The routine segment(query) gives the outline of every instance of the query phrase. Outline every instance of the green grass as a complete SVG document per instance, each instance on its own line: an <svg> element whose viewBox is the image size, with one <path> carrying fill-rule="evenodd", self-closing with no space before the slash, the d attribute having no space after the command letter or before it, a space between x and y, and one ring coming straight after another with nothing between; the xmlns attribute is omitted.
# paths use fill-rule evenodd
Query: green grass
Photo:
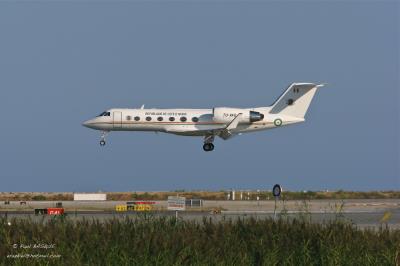
<svg viewBox="0 0 400 266"><path fill-rule="evenodd" d="M37 201L45 201L47 198L43 195L36 195L32 197L32 200Z"/></svg>
<svg viewBox="0 0 400 266"><path fill-rule="evenodd" d="M27 219L11 220L11 227L5 219L0 220L0 264L5 265L397 265L400 249L400 230L390 230L384 227L377 230L361 230L348 223L337 221L325 224L312 224L305 219L291 220L283 218L276 221L249 219L215 222L205 219L201 222L185 221L176 221L170 218L155 218L147 215L139 218L122 220L114 219L101 222L97 220L81 220L73 221L67 218L55 217L51 220L36 222ZM60 254L62 258L23 259L7 258L7 255L18 253ZM47 250L14 249L12 245L16 243L29 244L39 243L55 244L55 248Z"/></svg>

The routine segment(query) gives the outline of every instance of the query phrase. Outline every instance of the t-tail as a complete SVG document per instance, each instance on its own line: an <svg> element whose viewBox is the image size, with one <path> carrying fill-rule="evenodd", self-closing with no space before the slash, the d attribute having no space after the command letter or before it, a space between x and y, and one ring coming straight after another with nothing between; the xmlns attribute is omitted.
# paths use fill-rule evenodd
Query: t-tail
<svg viewBox="0 0 400 266"><path fill-rule="evenodd" d="M293 117L304 119L306 113L316 92L318 88L324 86L324 84L302 83L292 83L288 88L274 103L271 107L270 114L281 114Z"/></svg>

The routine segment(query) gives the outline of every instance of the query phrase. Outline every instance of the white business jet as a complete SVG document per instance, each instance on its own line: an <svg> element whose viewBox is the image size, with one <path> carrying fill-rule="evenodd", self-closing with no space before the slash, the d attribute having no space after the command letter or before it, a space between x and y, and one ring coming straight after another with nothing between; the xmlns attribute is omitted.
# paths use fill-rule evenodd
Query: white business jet
<svg viewBox="0 0 400 266"><path fill-rule="evenodd" d="M300 83L293 83L284 92L272 105L267 107L245 108L216 107L211 109L144 109L144 105L139 109L122 109L118 108L110 109L102 113L98 116L83 123L85 127L103 131L100 142L101 147L106 144L105 138L107 133L111 131L145 131L162 132L186 136L204 136L204 143L203 147L204 151L211 151L215 148L213 142L216 135L225 140L242 133L271 129L305 121L305 115L316 92L324 84Z"/></svg>

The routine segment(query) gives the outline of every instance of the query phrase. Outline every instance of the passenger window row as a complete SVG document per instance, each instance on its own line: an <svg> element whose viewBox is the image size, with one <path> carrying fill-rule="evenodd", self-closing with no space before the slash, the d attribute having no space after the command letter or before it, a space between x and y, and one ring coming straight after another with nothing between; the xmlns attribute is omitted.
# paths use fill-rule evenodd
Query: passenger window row
<svg viewBox="0 0 400 266"><path fill-rule="evenodd" d="M181 122L186 122L187 120L187 118L183 116L179 118ZM194 122L198 122L199 120L199 118L197 117L192 117L192 121ZM152 119L152 117L148 116L144 119L147 121L151 121ZM161 121L160 122L164 120L164 118L160 116L161 117L157 117L157 121ZM140 121L140 117L139 116L135 116L134 119L136 121ZM175 122L175 117L169 117L169 121L173 122L174 120ZM131 121L132 119L132 117L130 116L126 116L126 120Z"/></svg>

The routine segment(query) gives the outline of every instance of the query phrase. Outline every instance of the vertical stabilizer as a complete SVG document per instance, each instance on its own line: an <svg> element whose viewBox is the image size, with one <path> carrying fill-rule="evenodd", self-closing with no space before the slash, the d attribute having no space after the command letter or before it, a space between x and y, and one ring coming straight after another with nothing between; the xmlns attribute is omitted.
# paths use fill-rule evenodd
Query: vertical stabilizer
<svg viewBox="0 0 400 266"><path fill-rule="evenodd" d="M278 114L278 113L299 118L304 118L305 115L318 88L322 87L323 84L318 85L311 83L292 83L289 87L275 102L271 107L270 113L273 114Z"/></svg>

